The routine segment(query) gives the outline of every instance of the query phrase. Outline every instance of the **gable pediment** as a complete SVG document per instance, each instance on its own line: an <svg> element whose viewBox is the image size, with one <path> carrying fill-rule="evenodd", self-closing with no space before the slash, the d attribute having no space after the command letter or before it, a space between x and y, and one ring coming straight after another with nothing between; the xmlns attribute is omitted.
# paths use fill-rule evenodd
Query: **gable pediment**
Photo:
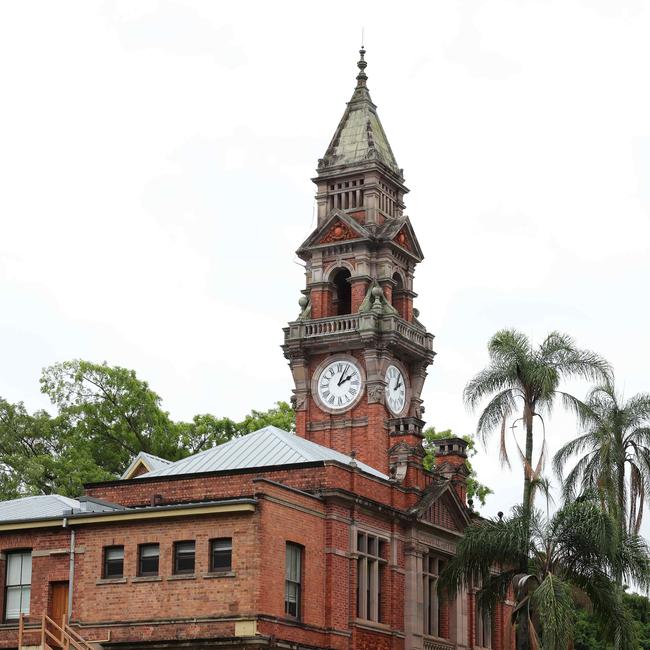
<svg viewBox="0 0 650 650"><path fill-rule="evenodd" d="M424 257L423 253L412 226L409 217L400 218L388 221L384 224L382 231L377 234L381 238L387 240L419 261Z"/></svg>
<svg viewBox="0 0 650 650"><path fill-rule="evenodd" d="M451 530L462 532L470 521L466 508L461 502L449 480L438 483L434 483L426 490L419 503L413 508L412 513L418 520L436 525Z"/></svg>
<svg viewBox="0 0 650 650"><path fill-rule="evenodd" d="M331 213L329 217L319 226L312 233L303 243L298 250L308 249L313 247L346 241L364 240L370 239L370 233L356 219L342 211L334 209Z"/></svg>

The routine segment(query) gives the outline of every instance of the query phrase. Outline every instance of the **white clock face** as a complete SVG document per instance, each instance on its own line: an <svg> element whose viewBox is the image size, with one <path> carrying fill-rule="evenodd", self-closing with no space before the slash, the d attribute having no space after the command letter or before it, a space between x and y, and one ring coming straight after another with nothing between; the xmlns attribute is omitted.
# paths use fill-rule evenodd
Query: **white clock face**
<svg viewBox="0 0 650 650"><path fill-rule="evenodd" d="M330 363L323 369L318 377L318 384L317 393L320 401L328 409L334 411L343 411L351 407L358 399L362 390L362 377L360 369L353 361L345 359L338 359Z"/></svg>
<svg viewBox="0 0 650 650"><path fill-rule="evenodd" d="M397 416L403 412L406 402L406 388L403 373L394 365L390 365L386 371L385 379L386 383L385 392L386 402L391 412Z"/></svg>

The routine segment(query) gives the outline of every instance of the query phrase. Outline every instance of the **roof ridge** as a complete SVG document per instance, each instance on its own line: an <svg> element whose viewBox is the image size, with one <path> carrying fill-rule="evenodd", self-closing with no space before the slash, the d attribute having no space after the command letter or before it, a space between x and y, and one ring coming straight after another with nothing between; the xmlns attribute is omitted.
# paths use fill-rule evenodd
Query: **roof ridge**
<svg viewBox="0 0 650 650"><path fill-rule="evenodd" d="M298 437L292 433L279 428L272 425L270 425L273 429L272 433L278 439L286 446L294 452L300 455L305 461L309 460L305 455L299 444L293 444L294 441L290 439L286 439L284 435L278 435L278 433L285 434L288 436L292 436L294 439ZM311 442L304 439L300 439L306 442Z"/></svg>

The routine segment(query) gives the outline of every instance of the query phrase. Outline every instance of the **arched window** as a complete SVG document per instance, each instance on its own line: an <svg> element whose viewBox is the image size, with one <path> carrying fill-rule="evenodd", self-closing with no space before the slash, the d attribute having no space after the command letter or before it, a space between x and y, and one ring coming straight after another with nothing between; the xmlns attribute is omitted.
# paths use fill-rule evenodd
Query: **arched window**
<svg viewBox="0 0 650 650"><path fill-rule="evenodd" d="M332 281L334 289L334 306L337 315L345 315L351 313L351 286L349 280L352 274L346 269L340 269L333 277Z"/></svg>
<svg viewBox="0 0 650 650"><path fill-rule="evenodd" d="M392 292L392 304L397 310L401 318L405 318L405 303L404 286L402 277L399 273L395 272L392 277L394 284Z"/></svg>

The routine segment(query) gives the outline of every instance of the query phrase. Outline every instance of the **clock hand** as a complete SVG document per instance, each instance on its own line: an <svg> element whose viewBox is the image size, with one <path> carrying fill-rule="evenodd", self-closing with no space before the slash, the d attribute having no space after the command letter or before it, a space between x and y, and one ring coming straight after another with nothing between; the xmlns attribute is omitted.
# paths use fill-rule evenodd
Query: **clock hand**
<svg viewBox="0 0 650 650"><path fill-rule="evenodd" d="M340 383L339 381L339 385L348 381L352 378L354 373L343 379Z"/></svg>
<svg viewBox="0 0 650 650"><path fill-rule="evenodd" d="M337 386L341 386L342 383L344 383L344 379L343 379L349 367L349 363L344 369L339 380L337 384Z"/></svg>
<svg viewBox="0 0 650 650"><path fill-rule="evenodd" d="M400 381L399 379L394 388L394 390L395 390L399 389L401 385Z"/></svg>

